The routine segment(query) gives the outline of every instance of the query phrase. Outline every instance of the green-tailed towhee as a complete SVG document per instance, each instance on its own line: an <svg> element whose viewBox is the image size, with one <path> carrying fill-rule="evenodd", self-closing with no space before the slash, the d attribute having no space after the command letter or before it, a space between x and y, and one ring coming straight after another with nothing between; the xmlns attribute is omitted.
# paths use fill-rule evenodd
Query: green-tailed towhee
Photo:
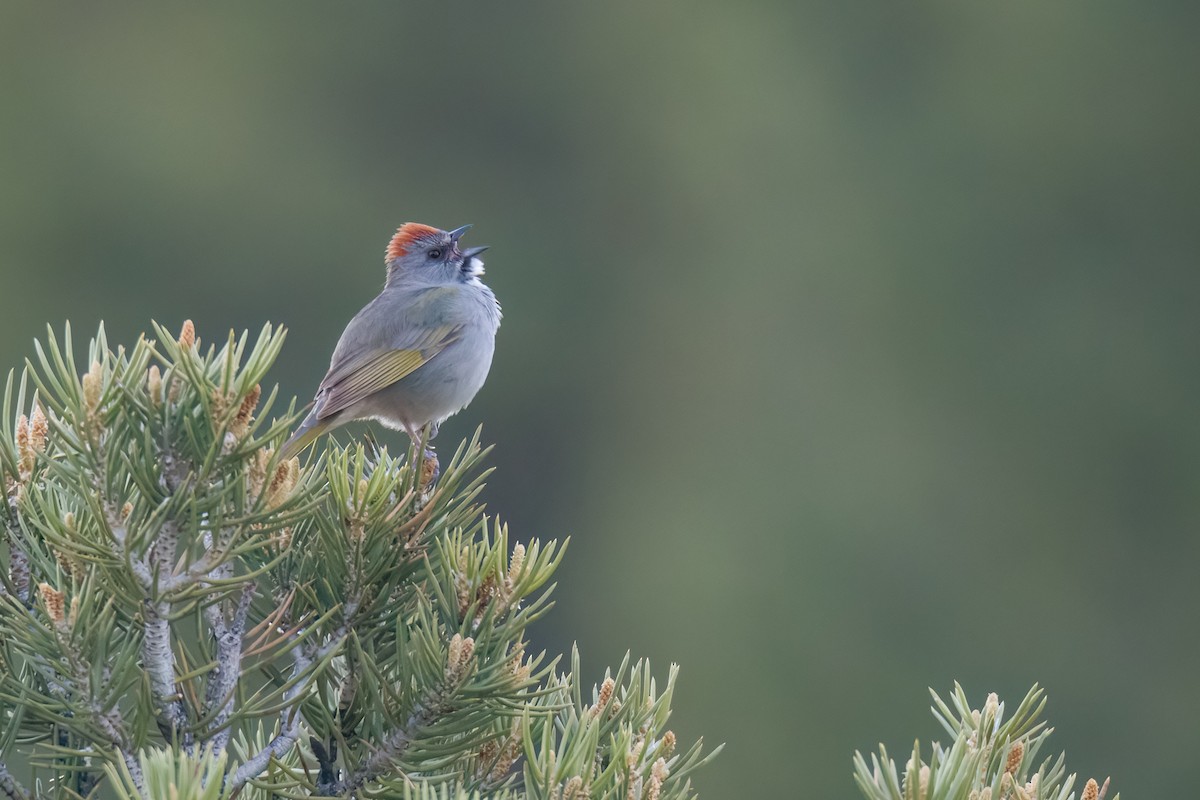
<svg viewBox="0 0 1200 800"><path fill-rule="evenodd" d="M417 223L406 223L393 235L386 252L387 277L384 289L349 322L334 351L329 369L316 394L312 410L283 447L282 457L291 457L323 433L351 421L371 419L406 432L415 445L419 445L424 427L430 426L426 439L432 439L440 422L468 405L483 384L489 371L502 311L492 291L478 279L485 272L478 256L486 247L459 249L459 239L471 226L467 225L448 232Z"/></svg>

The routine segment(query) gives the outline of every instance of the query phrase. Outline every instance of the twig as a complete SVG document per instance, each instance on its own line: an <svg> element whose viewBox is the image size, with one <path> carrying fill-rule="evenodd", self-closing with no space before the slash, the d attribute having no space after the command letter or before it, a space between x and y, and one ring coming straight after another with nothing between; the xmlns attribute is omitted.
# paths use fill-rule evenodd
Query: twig
<svg viewBox="0 0 1200 800"><path fill-rule="evenodd" d="M273 757L280 758L292 748L298 740L301 721L300 702L312 679L311 674L307 680L297 682L283 697L290 703L280 714L280 731L267 746L245 762L237 769L230 783L231 796L239 792L246 782L262 773ZM293 651L293 678L297 678L309 670L313 662L305 647L296 647Z"/></svg>
<svg viewBox="0 0 1200 800"><path fill-rule="evenodd" d="M166 575L161 579L160 591L164 593L173 593L196 584L228 563L226 559L228 554L226 550L220 550L213 548L206 551L202 557L179 575Z"/></svg>
<svg viewBox="0 0 1200 800"><path fill-rule="evenodd" d="M110 518L110 528L112 535L110 542L110 546L115 556L128 564L134 577L138 584L147 593L153 588L154 584L153 576L150 567L142 560L133 558L126 546L128 532L124 525L113 524Z"/></svg>
<svg viewBox="0 0 1200 800"><path fill-rule="evenodd" d="M135 559L127 546L127 531L122 520L117 519L115 510L109 509L108 520L112 535L110 542L114 554L129 565L136 580L143 590L143 637L142 650L144 667L150 679L151 693L156 705L161 733L170 741L183 726L186 716L175 686L174 654L171 647L169 618L170 602L156 599L155 577L148 564L140 559ZM169 573L178 537L172 526L173 535L155 543L151 553L159 569L159 583L164 579L163 570Z"/></svg>
<svg viewBox="0 0 1200 800"><path fill-rule="evenodd" d="M391 732L381 746L359 765L348 779L318 786L321 796L337 796L356 791L368 782L381 776L406 753L418 731L432 724L448 709L441 700L443 687L439 687L430 693L428 701L420 703L403 726Z"/></svg>
<svg viewBox="0 0 1200 800"><path fill-rule="evenodd" d="M16 543L16 537L10 533L7 537L9 546L10 576L10 581L14 589L15 596L23 603L28 603L30 598L31 582L31 571L28 556ZM4 591L4 587L0 585L0 592Z"/></svg>
<svg viewBox="0 0 1200 800"><path fill-rule="evenodd" d="M117 705L106 710L93 691L90 678L92 671L88 661L76 652L66 647L64 642L64 653L72 669L72 675L65 676L72 685L71 689L76 696L87 698L84 706L92 717L94 722L108 741L120 755L125 763L136 786L140 791L144 790L144 777L139 763L132 753L132 748L124 728L124 723Z"/></svg>
<svg viewBox="0 0 1200 800"><path fill-rule="evenodd" d="M163 523L160 535L151 548L148 558L155 564L155 571L143 560L134 558L127 546L127 532L123 520L117 519L115 510L110 510L108 516L112 534L111 545L116 555L126 561L143 591L143 624L144 632L142 650L144 667L150 679L151 692L159 718L159 728L166 739L173 740L186 723L186 711L176 686L175 663L169 618L171 608L169 600L161 599L165 583L169 581L180 535L172 522ZM192 736L186 732L181 743L190 747Z"/></svg>
<svg viewBox="0 0 1200 800"><path fill-rule="evenodd" d="M145 778L140 764L137 758L122 749L120 752L126 767L132 780L140 795L145 797Z"/></svg>
<svg viewBox="0 0 1200 800"><path fill-rule="evenodd" d="M171 740L185 726L186 716L182 700L176 688L174 654L172 650L169 618L170 604L165 601L153 601L148 598L143 602L144 634L142 651L144 667L150 679L151 694L155 702L160 721L160 729L166 739ZM191 734L185 734L183 744L190 745Z"/></svg>
<svg viewBox="0 0 1200 800"><path fill-rule="evenodd" d="M205 618L216 640L216 665L208 680L205 699L205 716L209 715L219 704L220 710L213 719L213 727L219 730L209 741L215 753L223 752L228 742L230 731L226 724L233 710L234 694L241 671L243 644L247 616L255 591L255 584L251 582L244 586L232 619L227 621L224 609L225 601L208 606L204 611Z"/></svg>
<svg viewBox="0 0 1200 800"><path fill-rule="evenodd" d="M293 681L308 671L307 679L295 683L283 696L287 704L280 713L280 731L266 747L241 765L230 782L230 796L236 796L246 782L258 775L266 768L272 757L281 758L298 742L302 717L300 706L318 671L310 671L314 665L324 662L346 639L349 629L346 625L341 625L324 645L318 648L302 645L293 648Z"/></svg>

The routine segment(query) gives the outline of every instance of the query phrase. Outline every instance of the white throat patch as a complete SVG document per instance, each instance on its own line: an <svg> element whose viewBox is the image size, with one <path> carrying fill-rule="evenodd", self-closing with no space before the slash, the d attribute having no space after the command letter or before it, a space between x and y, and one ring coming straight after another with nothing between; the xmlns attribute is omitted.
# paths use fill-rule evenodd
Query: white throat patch
<svg viewBox="0 0 1200 800"><path fill-rule="evenodd" d="M478 257L472 256L464 263L461 269L466 276L471 279L477 278L485 273L484 266L484 262Z"/></svg>

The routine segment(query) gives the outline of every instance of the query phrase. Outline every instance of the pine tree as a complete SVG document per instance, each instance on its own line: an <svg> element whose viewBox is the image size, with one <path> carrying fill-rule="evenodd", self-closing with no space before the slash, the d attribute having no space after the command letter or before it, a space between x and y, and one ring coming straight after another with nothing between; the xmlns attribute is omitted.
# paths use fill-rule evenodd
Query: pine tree
<svg viewBox="0 0 1200 800"><path fill-rule="evenodd" d="M676 669L659 685L644 661L623 663L587 691L575 653L566 672L544 653L527 652L526 628L550 609L551 575L563 557L565 542L511 543L506 529L475 502L488 473L478 435L461 445L434 480L436 463L365 446L328 444L305 464L274 453L299 415L261 387L284 342L284 330L266 325L253 345L246 334L204 349L189 321L177 337L156 325L155 339L111 351L102 327L77 365L68 329L61 343L51 330L22 374L8 376L0 419L0 707L0 798L255 799L323 797L468 798L693 798L690 773L712 757L698 743L682 749L667 726Z"/></svg>

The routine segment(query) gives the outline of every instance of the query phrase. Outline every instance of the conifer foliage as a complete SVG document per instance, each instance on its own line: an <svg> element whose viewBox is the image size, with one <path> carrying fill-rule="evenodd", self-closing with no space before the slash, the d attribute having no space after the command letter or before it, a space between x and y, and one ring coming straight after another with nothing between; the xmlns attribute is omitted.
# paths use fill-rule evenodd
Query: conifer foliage
<svg viewBox="0 0 1200 800"><path fill-rule="evenodd" d="M956 683L948 702L931 690L933 715L950 738L950 745L934 744L927 762L917 741L902 772L883 746L868 759L861 753L854 754L854 778L865 800L1106 800L1110 781L1087 780L1078 796L1075 791L1077 776L1066 772L1065 755L1047 756L1044 748L1052 730L1040 716L1047 702L1043 691L1035 684L1010 716L997 695L989 693L981 709L972 709L964 690ZM1118 793L1110 800L1121 800Z"/></svg>
<svg viewBox="0 0 1200 800"><path fill-rule="evenodd" d="M51 331L23 372L7 377L0 420L0 799L94 798L205 800L327 797L464 798L691 798L690 773L714 755L680 745L667 727L676 668L657 684L645 662L625 662L586 691L576 654L565 671L556 659L526 651L526 628L550 608L551 577L564 552L560 542L519 544L475 502L487 475L478 434L458 448L435 481L429 463L412 468L415 451L398 458L362 445L326 445L305 464L274 453L299 415L261 387L284 342L284 330L267 325L252 344L246 334L206 349L189 321L178 336L156 326L155 338L110 350L102 328L78 360L68 331L61 341Z"/></svg>

